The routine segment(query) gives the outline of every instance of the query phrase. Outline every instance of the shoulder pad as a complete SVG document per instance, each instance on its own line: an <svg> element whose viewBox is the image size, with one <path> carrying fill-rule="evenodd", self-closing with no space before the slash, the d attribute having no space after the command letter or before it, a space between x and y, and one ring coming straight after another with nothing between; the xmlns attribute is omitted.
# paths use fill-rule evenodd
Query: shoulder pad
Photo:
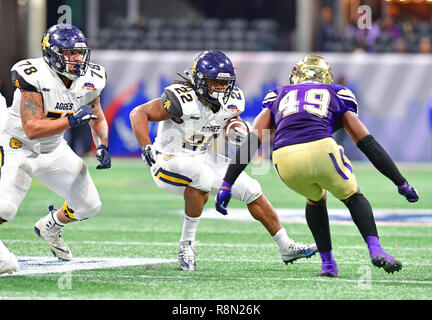
<svg viewBox="0 0 432 320"><path fill-rule="evenodd" d="M333 88L338 98L340 98L347 109L355 112L358 113L358 109L356 97L354 93L349 89L341 85L335 85Z"/></svg>
<svg viewBox="0 0 432 320"><path fill-rule="evenodd" d="M39 78L42 76L43 70L39 70L41 69L35 61L35 59L30 59L26 60L23 60L16 63L11 69L11 77L12 85L17 88L28 91L37 92L41 92L39 84Z"/></svg>
<svg viewBox="0 0 432 320"><path fill-rule="evenodd" d="M98 94L98 96L101 94L105 87L106 86L107 76L105 68L100 65L92 63L89 63L89 65L85 75L84 76L85 83L90 82L88 83L92 83Z"/></svg>
<svg viewBox="0 0 432 320"><path fill-rule="evenodd" d="M187 87L181 84L172 84L164 89L164 93L161 98L163 105L164 103L164 99L168 99L172 102L166 106L164 105L164 109L175 117L181 117L185 115L193 114L196 109L197 103L197 98L195 93L193 89Z"/></svg>
<svg viewBox="0 0 432 320"><path fill-rule="evenodd" d="M228 101L226 105L227 110L228 109L235 109L237 112L237 114L240 114L244 112L245 108L245 98L242 89L236 87L235 86Z"/></svg>
<svg viewBox="0 0 432 320"><path fill-rule="evenodd" d="M273 89L268 92L264 98L262 104L262 108L271 108L271 107L273 103L277 98L278 97L278 93L276 89Z"/></svg>

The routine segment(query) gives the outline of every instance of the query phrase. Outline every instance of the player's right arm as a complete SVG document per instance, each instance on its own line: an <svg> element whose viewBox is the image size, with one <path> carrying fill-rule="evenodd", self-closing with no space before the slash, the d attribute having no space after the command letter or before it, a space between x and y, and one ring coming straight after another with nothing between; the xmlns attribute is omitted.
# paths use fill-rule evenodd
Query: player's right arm
<svg viewBox="0 0 432 320"><path fill-rule="evenodd" d="M43 102L43 97L41 93L32 91L22 90L21 95L20 114L24 131L29 139L48 137L62 132L69 128L69 125L67 117L63 117L55 120L49 120L43 119L43 113L44 109Z"/></svg>
<svg viewBox="0 0 432 320"><path fill-rule="evenodd" d="M161 99L157 98L146 103L138 106L133 109L130 114L130 119L134 135L141 147L142 148L147 145L152 144L149 134L148 125L148 121L157 122L173 118L164 108Z"/></svg>
<svg viewBox="0 0 432 320"><path fill-rule="evenodd" d="M130 118L133 132L137 140L141 147L152 144L151 140L149 136L148 123L149 121L156 122L172 119L180 119L183 115L183 110L182 105L178 97L172 89L178 87L178 85L173 85L166 88L160 98L154 99L133 109L130 114Z"/></svg>

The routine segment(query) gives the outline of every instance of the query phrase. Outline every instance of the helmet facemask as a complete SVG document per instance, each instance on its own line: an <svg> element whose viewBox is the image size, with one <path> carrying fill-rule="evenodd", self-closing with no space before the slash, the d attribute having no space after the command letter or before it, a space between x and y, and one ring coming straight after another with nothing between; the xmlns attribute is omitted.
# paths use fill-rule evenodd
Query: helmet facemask
<svg viewBox="0 0 432 320"><path fill-rule="evenodd" d="M196 91L200 95L205 99L214 104L226 104L234 88L235 77L227 76L219 76L215 78L207 77L202 74L203 73L198 72L197 77ZM218 86L221 87L219 90Z"/></svg>
<svg viewBox="0 0 432 320"><path fill-rule="evenodd" d="M87 70L90 57L90 53L91 49L87 47L78 48L74 49L67 49L59 48L53 45L53 51L55 51L61 60L60 64L60 68L56 68L56 71L71 80L74 80L81 76L85 75ZM79 61L71 60L68 51L74 51L78 52L81 58ZM57 67L57 65L54 66ZM70 70L73 69L73 71Z"/></svg>

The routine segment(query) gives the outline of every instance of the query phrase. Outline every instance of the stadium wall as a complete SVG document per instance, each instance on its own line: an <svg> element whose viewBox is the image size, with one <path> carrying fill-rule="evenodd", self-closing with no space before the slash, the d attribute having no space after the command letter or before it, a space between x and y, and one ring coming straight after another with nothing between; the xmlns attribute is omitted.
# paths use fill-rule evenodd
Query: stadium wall
<svg viewBox="0 0 432 320"><path fill-rule="evenodd" d="M332 67L335 81L348 87L356 94L359 106L359 117L367 125L371 132L396 161L432 161L432 155L432 106L432 59L431 55L414 54L318 53L326 58ZM102 103L110 125L110 148L115 155L132 155L139 154L140 150L132 133L129 120L129 113L135 106L160 96L164 88L179 77L176 75L191 67L192 62L199 52L159 51L127 51L93 50L92 61L106 67L108 82L102 96ZM305 53L243 52L226 52L236 67L237 81L236 85L243 89L246 99L246 110L242 117L251 120L260 112L262 99L267 91L278 85L286 84L293 66ZM366 160L346 134L340 130L336 135L336 139L344 146L346 154L353 160ZM155 137L157 125L153 124L151 128L151 138Z"/></svg>

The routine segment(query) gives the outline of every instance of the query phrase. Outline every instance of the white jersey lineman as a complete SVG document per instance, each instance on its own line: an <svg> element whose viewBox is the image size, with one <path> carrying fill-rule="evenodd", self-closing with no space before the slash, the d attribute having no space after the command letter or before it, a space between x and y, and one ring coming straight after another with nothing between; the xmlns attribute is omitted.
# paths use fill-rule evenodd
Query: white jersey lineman
<svg viewBox="0 0 432 320"><path fill-rule="evenodd" d="M151 168L153 179L159 187L171 193L183 195L185 188L189 186L216 195L222 182L229 160L222 156L209 152L209 145L223 134L224 128L229 119L236 117L244 111L245 101L242 90L236 87L226 103L221 102L221 108L216 113L199 101L195 91L182 84L174 84L166 88L161 98L164 109L173 116L173 119L166 120L159 122L157 136L153 145L156 152L156 163ZM262 193L259 183L243 172L232 189L233 198L244 201L248 204L257 199Z"/></svg>
<svg viewBox="0 0 432 320"><path fill-rule="evenodd" d="M30 187L33 175L39 178L45 185L65 199L68 206L74 210L74 218L78 220L84 219L96 214L102 208L98 193L87 169L85 162L70 149L63 137L63 133L44 138L30 139L25 134L20 116L21 94L21 89L41 93L43 97L43 119L55 119L75 113L81 106L88 104L100 95L106 84L106 76L104 68L96 64L90 64L86 73L73 81L70 89L66 88L58 74L50 68L43 58L21 60L13 66L11 70L13 84L16 88L12 105L8 110L8 116L4 127L0 132L0 150L1 154L0 171L0 218L9 221L15 217L18 208Z"/></svg>

